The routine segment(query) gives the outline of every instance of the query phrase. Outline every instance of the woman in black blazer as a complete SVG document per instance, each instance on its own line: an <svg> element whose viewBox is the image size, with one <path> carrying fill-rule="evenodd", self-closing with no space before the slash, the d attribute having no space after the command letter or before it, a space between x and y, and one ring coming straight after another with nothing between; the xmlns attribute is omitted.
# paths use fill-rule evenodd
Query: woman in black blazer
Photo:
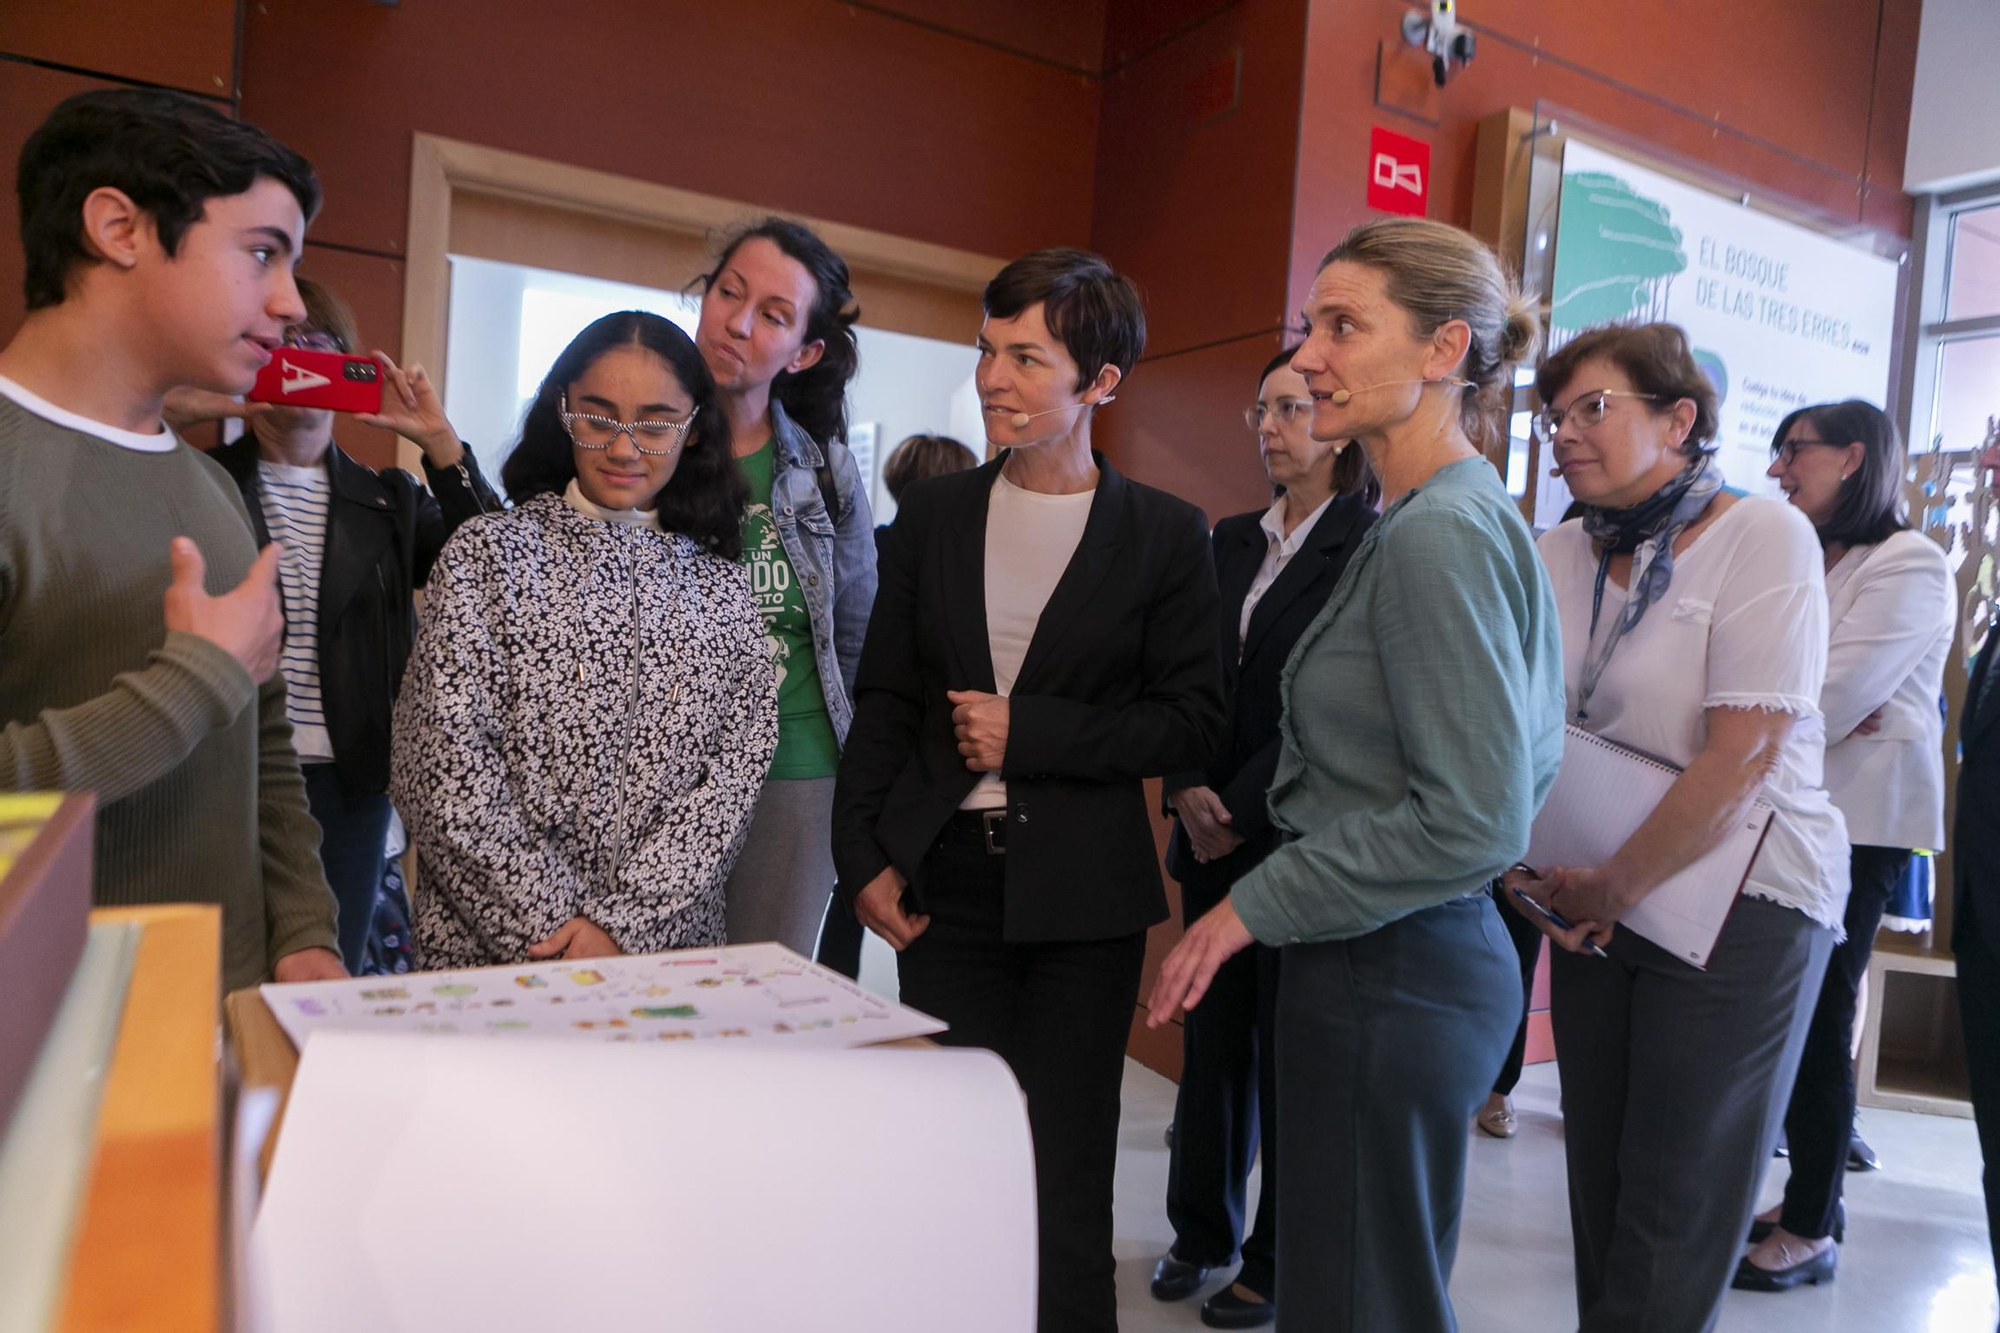
<svg viewBox="0 0 2000 1333"><path fill-rule="evenodd" d="M912 485L883 544L878 593L857 678L857 714L839 765L834 814L835 866L861 921L896 948L902 999L952 1025L943 1042L991 1048L1009 1062L1026 1096L1039 1181L1040 1333L1116 1329L1111 1203L1124 1049L1136 1004L1146 929L1168 915L1141 781L1203 762L1220 740L1223 719L1215 651L1217 602L1204 516L1191 505L1122 477L1090 448L1090 421L1143 349L1144 327L1135 289L1094 254L1061 249L1031 254L1005 268L986 289L976 378L991 442L1008 452L984 466Z"/></svg>
<svg viewBox="0 0 2000 1333"><path fill-rule="evenodd" d="M1211 545L1222 605L1219 652L1228 725L1223 743L1204 767L1167 778L1164 791L1175 819L1166 868L1182 885L1182 919L1192 922L1220 902L1236 879L1260 862L1275 843L1265 803L1280 751L1281 672L1294 644L1330 595L1375 514L1380 489L1362 451L1348 442L1316 442L1309 434L1312 398L1287 349L1264 366L1255 406L1245 410L1270 481L1283 493L1269 509L1235 515L1217 524ZM1202 1321L1214 1327L1254 1327L1274 1322L1276 1220L1274 1011L1279 951L1258 945L1223 964L1202 1004L1187 1013L1166 1206L1176 1242L1155 1268L1151 1289L1157 1300L1183 1300L1241 1251L1244 1262L1235 1282L1202 1305ZM1246 1181L1262 1140L1263 1183L1253 1226L1244 1234Z"/></svg>

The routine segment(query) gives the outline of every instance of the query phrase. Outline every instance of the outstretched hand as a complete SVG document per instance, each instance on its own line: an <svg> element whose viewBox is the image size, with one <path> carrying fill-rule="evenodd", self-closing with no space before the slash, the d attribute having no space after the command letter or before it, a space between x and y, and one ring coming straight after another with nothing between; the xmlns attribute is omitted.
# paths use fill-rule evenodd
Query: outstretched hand
<svg viewBox="0 0 2000 1333"><path fill-rule="evenodd" d="M1255 942L1228 897L1191 926L1163 963L1147 1003L1149 1028L1157 1028L1171 1020L1175 1010L1196 1008L1207 992L1218 970L1227 960Z"/></svg>

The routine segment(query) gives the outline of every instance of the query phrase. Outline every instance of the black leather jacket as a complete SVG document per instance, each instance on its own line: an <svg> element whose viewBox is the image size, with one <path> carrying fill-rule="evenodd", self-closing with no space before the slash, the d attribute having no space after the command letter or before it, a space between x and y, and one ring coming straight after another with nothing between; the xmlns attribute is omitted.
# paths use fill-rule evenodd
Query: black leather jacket
<svg viewBox="0 0 2000 1333"><path fill-rule="evenodd" d="M425 461L429 492L401 469L373 470L333 446L327 455L330 491L326 549L323 556L318 604L321 682L326 719L342 789L352 797L386 792L390 773L391 715L415 634L414 593L422 588L449 535L467 518L503 508L467 449L461 466L437 470ZM247 434L211 454L237 481L261 546L270 540L262 504L256 441Z"/></svg>

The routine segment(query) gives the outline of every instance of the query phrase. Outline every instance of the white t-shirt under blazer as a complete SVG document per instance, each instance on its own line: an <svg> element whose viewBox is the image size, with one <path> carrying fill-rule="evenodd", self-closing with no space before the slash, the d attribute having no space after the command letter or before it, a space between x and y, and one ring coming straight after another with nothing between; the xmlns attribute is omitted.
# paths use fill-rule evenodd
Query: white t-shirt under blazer
<svg viewBox="0 0 2000 1333"><path fill-rule="evenodd" d="M1906 529L1875 545L1850 549L1826 575L1831 624L1831 641L1822 704L1827 734L1826 783L1856 845L1937 851L1944 843L1943 719L1938 705L1944 669L1952 644L1955 594L1951 571L1942 548L1919 532ZM1881 728L1872 735L1856 735L1853 729L1878 708L1882 710Z"/></svg>
<svg viewBox="0 0 2000 1333"><path fill-rule="evenodd" d="M997 695L1010 696L1042 613L1080 543L1095 495L1095 490L1066 494L1037 493L1014 485L1003 474L996 477L990 490L984 551L984 587L990 651ZM987 772L959 806L964 810L999 809L1007 804L1006 785L997 773Z"/></svg>
<svg viewBox="0 0 2000 1333"><path fill-rule="evenodd" d="M1706 709L1722 707L1791 712L1797 719L1760 794L1777 812L1743 892L1801 911L1839 933L1849 888L1847 831L1823 784L1825 736L1820 703L1828 656L1828 606L1821 548L1811 524L1788 503L1763 497L1740 498L1675 558L1671 587L1617 647L1590 702L1586 729L1684 768L1706 744ZM1583 663L1588 649L1597 558L1579 519L1546 532L1539 543L1560 612L1568 710L1574 716ZM1597 636L1608 634L1627 602L1627 592L1607 578Z"/></svg>

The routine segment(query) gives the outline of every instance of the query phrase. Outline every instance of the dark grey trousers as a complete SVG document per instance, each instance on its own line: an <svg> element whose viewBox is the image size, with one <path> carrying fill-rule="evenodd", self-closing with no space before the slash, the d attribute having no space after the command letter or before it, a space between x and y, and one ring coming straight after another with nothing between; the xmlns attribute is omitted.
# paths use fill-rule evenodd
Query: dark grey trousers
<svg viewBox="0 0 2000 1333"><path fill-rule="evenodd" d="M1610 960L1553 950L1551 1008L1561 1081L1578 1306L1581 1333L1701 1333L1712 1328L1738 1258L1786 1105L1834 937L1799 911L1745 896L1736 902L1706 971L1697 970L1629 931L1619 928L1608 948Z"/></svg>
<svg viewBox="0 0 2000 1333"><path fill-rule="evenodd" d="M1279 1171L1277 1304L1285 1327L1317 1333L1446 1333L1457 1328L1446 1291L1458 1239L1471 1122L1498 1074L1524 1009L1517 955L1489 895L1482 893L1413 914L1354 940L1283 948L1278 1006Z"/></svg>

